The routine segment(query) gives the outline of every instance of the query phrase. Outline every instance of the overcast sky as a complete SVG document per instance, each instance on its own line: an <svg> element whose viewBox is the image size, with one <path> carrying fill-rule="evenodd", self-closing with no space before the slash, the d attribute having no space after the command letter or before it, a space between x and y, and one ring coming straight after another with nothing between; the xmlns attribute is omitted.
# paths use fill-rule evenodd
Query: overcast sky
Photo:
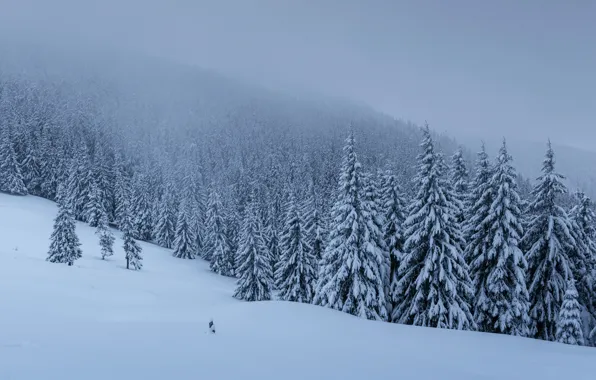
<svg viewBox="0 0 596 380"><path fill-rule="evenodd" d="M548 135L556 142L596 150L596 0L586 0L261 0L0 0L0 32L4 35L22 34L37 38L75 41L79 43L112 45L211 68L269 86L312 90L359 100L392 115L417 122L428 120L434 128L457 136L463 133L489 137L506 136L543 141Z"/></svg>

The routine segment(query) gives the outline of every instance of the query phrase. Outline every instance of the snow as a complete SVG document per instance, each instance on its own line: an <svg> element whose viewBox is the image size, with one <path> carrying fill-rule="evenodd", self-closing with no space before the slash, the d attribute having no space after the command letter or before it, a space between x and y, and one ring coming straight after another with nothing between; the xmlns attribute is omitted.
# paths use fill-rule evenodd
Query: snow
<svg viewBox="0 0 596 380"><path fill-rule="evenodd" d="M115 255L106 261L102 260L94 229L79 223L77 228L84 256L71 267L45 262L56 206L51 202L30 196L19 197L0 193L0 380L59 379L63 380L200 379L421 379L592 379L596 349L506 336L415 327L365 320L318 306L281 302L243 302L233 299L234 280L209 272L207 262L172 258L171 251L141 242L144 266L141 271L126 271L120 233L116 234ZM217 329L217 334L209 334L208 323L212 317Z"/></svg>

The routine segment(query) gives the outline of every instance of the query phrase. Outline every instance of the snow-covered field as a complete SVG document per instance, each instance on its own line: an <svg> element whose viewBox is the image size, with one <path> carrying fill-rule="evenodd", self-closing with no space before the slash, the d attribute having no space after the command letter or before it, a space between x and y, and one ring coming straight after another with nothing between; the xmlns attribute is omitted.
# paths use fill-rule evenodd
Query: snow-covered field
<svg viewBox="0 0 596 380"><path fill-rule="evenodd" d="M232 299L234 280L211 274L203 260L185 261L173 258L170 251L142 242L144 260L142 272L126 271L119 238L115 255L108 261L101 261L94 229L79 223L77 229L85 256L72 266L47 263L45 259L56 208L52 202L33 197L16 197L0 194L0 380L48 380L191 379L285 379L423 379L503 379L594 379L596 375L596 349L571 346L503 336L422 328L367 321L320 307L280 302L246 303ZM217 331L215 335L208 334L208 322L213 317Z"/></svg>

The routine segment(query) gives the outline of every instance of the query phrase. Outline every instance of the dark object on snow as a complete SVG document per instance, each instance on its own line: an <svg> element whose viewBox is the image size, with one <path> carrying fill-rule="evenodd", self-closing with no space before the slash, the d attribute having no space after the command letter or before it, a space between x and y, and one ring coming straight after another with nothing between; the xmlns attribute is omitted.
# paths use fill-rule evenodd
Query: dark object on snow
<svg viewBox="0 0 596 380"><path fill-rule="evenodd" d="M209 328L210 332L214 334L215 333L215 329L213 320L210 320L209 324Z"/></svg>

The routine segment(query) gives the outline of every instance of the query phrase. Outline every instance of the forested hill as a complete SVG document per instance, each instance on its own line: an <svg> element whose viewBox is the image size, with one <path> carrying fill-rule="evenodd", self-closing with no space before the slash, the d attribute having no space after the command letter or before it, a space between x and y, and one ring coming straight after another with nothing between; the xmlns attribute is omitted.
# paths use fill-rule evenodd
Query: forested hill
<svg viewBox="0 0 596 380"><path fill-rule="evenodd" d="M13 138L18 140L17 153L21 162L30 148L48 139L64 151L51 150L57 156L55 164L64 168L67 158L76 155L85 158L79 164L97 164L98 155L107 156L106 166L114 166L114 156L125 163L130 172L149 177L155 191L164 184L190 175L201 188L213 183L220 187L224 197L233 198L233 190L244 194L249 182L265 186L266 197L281 196L291 188L300 193L306 192L311 181L322 199L327 199L336 186L342 144L350 125L356 130L361 158L367 171L373 172L388 165L395 167L408 188L413 174L420 136L417 128L364 107L333 100L308 100L276 93L194 68L125 54L113 55L99 51L76 55L65 50L5 45L0 56L0 76L3 112L2 126L12 125ZM456 145L448 139L441 139L440 144L448 155L454 151ZM55 189L32 192L51 198ZM172 187L182 191L181 185Z"/></svg>

